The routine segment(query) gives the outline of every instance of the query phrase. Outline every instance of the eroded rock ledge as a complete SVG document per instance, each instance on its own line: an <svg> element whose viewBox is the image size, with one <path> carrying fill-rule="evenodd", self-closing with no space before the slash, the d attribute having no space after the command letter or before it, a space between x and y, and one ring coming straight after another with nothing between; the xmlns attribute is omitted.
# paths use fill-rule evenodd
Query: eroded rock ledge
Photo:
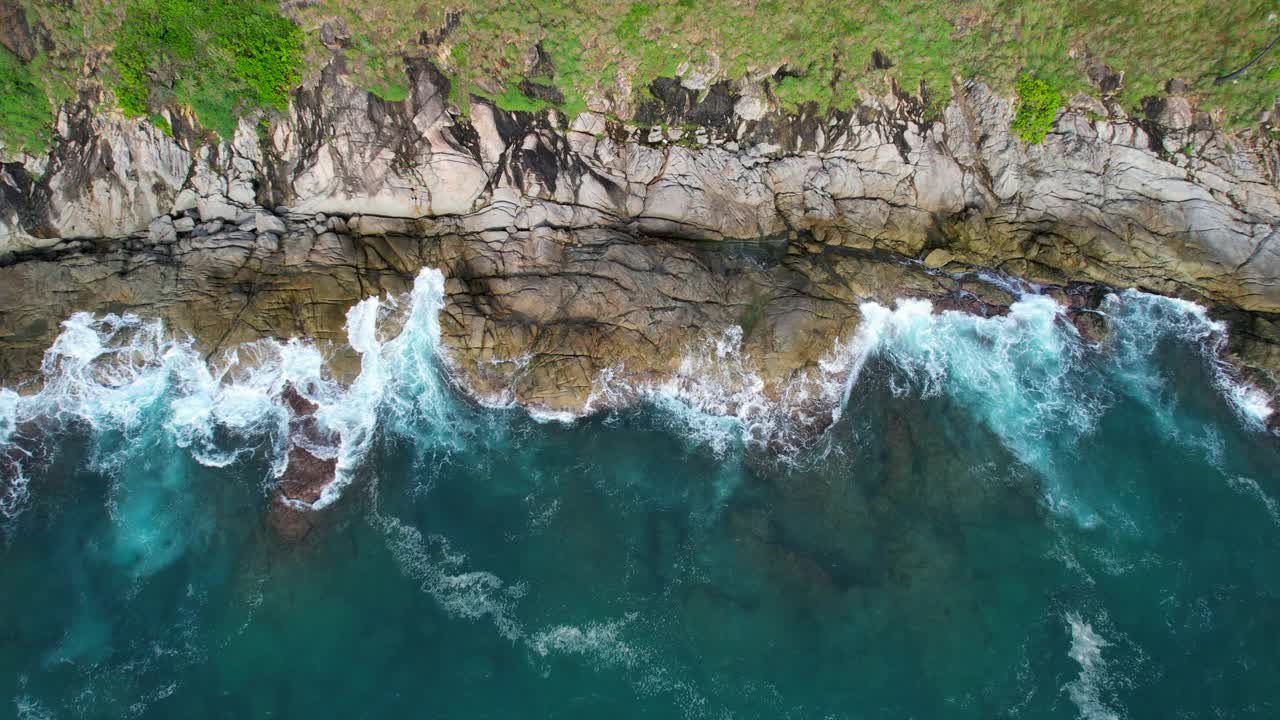
<svg viewBox="0 0 1280 720"><path fill-rule="evenodd" d="M649 113L667 125L642 129L589 113L575 118L502 112L476 101L468 120L448 112L448 83L426 64L412 69L413 91L403 103L386 103L331 76L296 94L290 115L263 134L246 121L232 143L201 144L186 118L172 117L173 138L145 122L91 113L89 96L62 114L52 155L5 164L0 176L0 382L10 385L32 376L61 319L75 310L129 311L162 317L212 352L263 336L301 336L341 341L346 309L365 296L406 291L420 266L442 267L449 281L442 331L452 357L477 391L549 409L579 408L600 369L620 364L641 378L669 373L690 344L737 323L746 329L744 349L764 376L779 383L809 367L858 325L860 302L918 295L979 312L998 312L1013 299L986 283L957 279L957 272L981 266L1057 287L1086 306L1095 286L1130 287L1195 299L1232 324L1231 359L1270 388L1280 365L1280 204L1274 147L1218 135L1195 113L1142 122L1083 97L1062 113L1044 145L1026 147L1008 135L1012 106L977 83L962 88L939 120L925 121L909 97L869 98L855 114L781 116L725 87L662 94ZM335 342L335 368L350 365Z"/></svg>

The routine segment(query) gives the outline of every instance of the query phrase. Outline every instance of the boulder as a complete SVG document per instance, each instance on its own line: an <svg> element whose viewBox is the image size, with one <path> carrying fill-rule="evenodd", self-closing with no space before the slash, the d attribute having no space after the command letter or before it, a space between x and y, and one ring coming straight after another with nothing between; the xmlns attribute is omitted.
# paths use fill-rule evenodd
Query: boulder
<svg viewBox="0 0 1280 720"><path fill-rule="evenodd" d="M150 225L148 231L148 239L151 243L163 245L170 244L177 241L177 233L173 220L167 215L163 215L154 219Z"/></svg>
<svg viewBox="0 0 1280 720"><path fill-rule="evenodd" d="M287 231L287 227L284 221L278 217L265 213L259 213L254 217L255 228L258 233L272 233L276 235L284 235Z"/></svg>

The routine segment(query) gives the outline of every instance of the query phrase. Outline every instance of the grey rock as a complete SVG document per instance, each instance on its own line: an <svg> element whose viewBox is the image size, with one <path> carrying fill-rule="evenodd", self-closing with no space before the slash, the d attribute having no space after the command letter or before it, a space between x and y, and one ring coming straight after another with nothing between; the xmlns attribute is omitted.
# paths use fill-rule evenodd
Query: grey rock
<svg viewBox="0 0 1280 720"><path fill-rule="evenodd" d="M261 213L256 216L256 230L260 233L273 233L277 235L281 235L287 232L287 227L284 221L278 217L264 213Z"/></svg>
<svg viewBox="0 0 1280 720"><path fill-rule="evenodd" d="M195 220L190 217L181 217L174 221L173 223L175 230L179 233L188 233L193 231L195 227Z"/></svg>
<svg viewBox="0 0 1280 720"><path fill-rule="evenodd" d="M255 241L258 248L265 252L274 253L278 251L280 247L280 236L269 232L265 232L257 235Z"/></svg>
<svg viewBox="0 0 1280 720"><path fill-rule="evenodd" d="M151 243L156 244L167 244L177 241L177 235L173 221L168 215L163 215L154 219L151 223L148 230L148 238Z"/></svg>
<svg viewBox="0 0 1280 720"><path fill-rule="evenodd" d="M216 220L209 222L200 224L193 232L194 235L201 236L213 235L222 231L224 224L222 220Z"/></svg>
<svg viewBox="0 0 1280 720"><path fill-rule="evenodd" d="M1170 96L1163 101L1163 106L1156 119L1162 126L1175 130L1185 130L1192 126L1193 114L1190 102L1187 98L1179 96Z"/></svg>

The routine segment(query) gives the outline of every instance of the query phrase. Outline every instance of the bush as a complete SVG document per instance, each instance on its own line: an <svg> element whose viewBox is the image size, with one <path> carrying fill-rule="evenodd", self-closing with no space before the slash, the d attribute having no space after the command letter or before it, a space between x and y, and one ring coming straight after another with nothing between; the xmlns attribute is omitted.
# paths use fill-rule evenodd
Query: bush
<svg viewBox="0 0 1280 720"><path fill-rule="evenodd" d="M123 24L117 32L113 58L118 77L114 90L120 107L129 115L142 116L172 102L192 107L202 125L226 137L234 133L238 116L253 110L282 110L287 107L289 90L299 82L302 58L302 31L278 13L275 6L262 0L131 0Z"/></svg>
<svg viewBox="0 0 1280 720"><path fill-rule="evenodd" d="M1011 126L1012 130L1029 144L1040 144L1051 128L1057 112L1064 102L1059 92L1043 80L1025 74L1018 80L1017 87L1018 96L1016 114Z"/></svg>

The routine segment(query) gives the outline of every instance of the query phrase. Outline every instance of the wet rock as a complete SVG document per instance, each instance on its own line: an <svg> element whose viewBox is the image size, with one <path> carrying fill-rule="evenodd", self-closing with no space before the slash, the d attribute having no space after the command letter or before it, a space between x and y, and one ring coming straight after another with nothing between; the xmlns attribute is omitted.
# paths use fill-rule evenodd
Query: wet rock
<svg viewBox="0 0 1280 720"><path fill-rule="evenodd" d="M1104 343L1109 336L1110 331L1106 316L1094 310L1081 309L1073 308L1067 315L1082 339L1090 344L1097 345Z"/></svg>
<svg viewBox="0 0 1280 720"><path fill-rule="evenodd" d="M277 481L267 522L281 539L288 541L300 541L315 528L321 512L312 508L336 477L337 458L319 458L306 448L336 442L336 438L325 437L313 416L320 406L305 398L291 383L282 391L281 400L290 413L288 462L286 470Z"/></svg>
<svg viewBox="0 0 1280 720"><path fill-rule="evenodd" d="M933 300L933 308L935 312L955 311L983 317L995 317L1004 316L1009 313L1009 304L987 302L973 293L965 291L957 291Z"/></svg>
<svg viewBox="0 0 1280 720"><path fill-rule="evenodd" d="M631 125L583 113L567 132L545 114L505 113L476 102L469 120L448 111L445 78L423 62L410 67L411 92L403 103L385 104L335 75L301 90L269 139L245 125L233 139L189 149L145 123L71 107L50 159L0 167L0 255L10 259L0 274L0 378L30 373L68 312L123 307L159 316L212 351L266 336L304 335L343 346L346 309L365 296L405 292L421 266L443 267L450 281L443 337L463 373L480 390L561 409L580 404L600 368L623 361L638 373L661 378L690 344L727 326L752 320L747 351L772 382L813 365L834 339L856 328L859 302L915 295L991 313L1001 305L968 285L976 300L955 293L955 283L901 261L923 257L931 267L944 267L946 256L1055 284L1071 281L1191 294L1238 313L1232 327L1280 313L1280 197L1271 150L1211 133L1196 138L1195 172L1170 157L1158 126L1186 127L1189 105L1178 96L1152 107L1154 123L1122 123L1123 110L1074 101L1045 143L1029 151L1009 135L1013 104L979 83L965 84L935 122L919 118L906 97L869 98L856 113L786 117L772 112L746 122L763 90L718 83L693 91L672 77L654 83L652 97L636 113L681 129L680 139ZM164 216L194 202L203 222L160 258L150 241L153 221L167 240ZM53 260L33 252L79 238L96 240L96 257L67 252ZM1251 333L1248 362L1280 367L1269 336ZM1120 85L1104 64L1090 63L1090 75L1106 93ZM522 378L511 380L514 360L535 358ZM733 255L745 247L765 258L755 265ZM290 223L254 203L289 211Z"/></svg>
<svg viewBox="0 0 1280 720"><path fill-rule="evenodd" d="M303 396L291 382L282 390L280 398L284 405L290 412L293 419L301 419L312 415L319 410L319 405Z"/></svg>

